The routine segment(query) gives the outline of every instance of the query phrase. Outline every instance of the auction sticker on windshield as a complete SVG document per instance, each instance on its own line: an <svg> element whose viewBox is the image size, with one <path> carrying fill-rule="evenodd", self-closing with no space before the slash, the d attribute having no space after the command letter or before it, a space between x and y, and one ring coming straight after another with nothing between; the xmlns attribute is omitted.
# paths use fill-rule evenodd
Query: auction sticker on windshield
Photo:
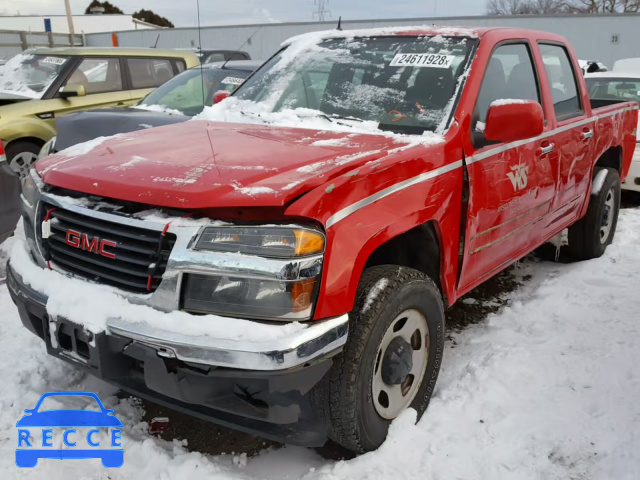
<svg viewBox="0 0 640 480"><path fill-rule="evenodd" d="M58 57L45 57L42 61L42 63L59 65L63 65L66 61L67 60L66 58Z"/></svg>
<svg viewBox="0 0 640 480"><path fill-rule="evenodd" d="M400 53L395 56L389 66L403 66L441 68L450 68L455 59L455 55L427 54L404 54Z"/></svg>
<svg viewBox="0 0 640 480"><path fill-rule="evenodd" d="M239 85L243 83L245 79L234 77L227 77L223 79L221 83L226 84L235 85Z"/></svg>

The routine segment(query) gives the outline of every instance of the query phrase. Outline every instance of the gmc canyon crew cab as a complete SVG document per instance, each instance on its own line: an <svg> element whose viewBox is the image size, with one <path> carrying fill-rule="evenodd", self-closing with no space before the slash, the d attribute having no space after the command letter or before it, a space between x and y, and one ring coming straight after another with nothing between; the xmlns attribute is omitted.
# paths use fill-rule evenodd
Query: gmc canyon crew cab
<svg viewBox="0 0 640 480"><path fill-rule="evenodd" d="M390 422L409 407L423 415L435 387L444 352L444 309L475 287L568 228L568 249L577 260L601 256L614 237L620 202L620 182L626 177L636 145L637 104L613 99L592 104L571 46L560 36L528 30L406 27L394 29L314 33L291 40L229 97L208 108L195 120L78 145L39 161L22 189L26 242L14 248L6 281L25 327L43 340L48 352L130 392L199 417L289 443L316 446L330 439L357 453L375 449L385 440Z"/></svg>

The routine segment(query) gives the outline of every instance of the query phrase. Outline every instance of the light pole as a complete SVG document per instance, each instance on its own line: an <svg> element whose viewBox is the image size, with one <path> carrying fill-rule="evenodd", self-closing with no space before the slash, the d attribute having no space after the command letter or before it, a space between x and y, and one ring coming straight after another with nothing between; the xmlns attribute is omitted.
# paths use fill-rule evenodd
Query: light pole
<svg viewBox="0 0 640 480"><path fill-rule="evenodd" d="M71 46L74 46L75 42L74 36L75 36L73 21L70 4L70 0L65 0L66 15L67 17L69 32L70 38L70 42Z"/></svg>

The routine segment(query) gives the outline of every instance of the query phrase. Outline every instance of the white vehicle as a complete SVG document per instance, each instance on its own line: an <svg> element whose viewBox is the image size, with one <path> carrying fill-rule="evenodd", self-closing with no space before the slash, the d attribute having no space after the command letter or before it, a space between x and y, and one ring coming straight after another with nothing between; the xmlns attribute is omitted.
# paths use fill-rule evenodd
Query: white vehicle
<svg viewBox="0 0 640 480"><path fill-rule="evenodd" d="M605 105L609 101L630 100L640 103L640 59L626 59L638 61L636 73L610 72L595 73L587 75L585 79L593 107ZM640 192L640 119L638 127L636 131L636 138L639 143L636 148L628 176L622 184L622 189ZM614 71L618 63L617 61L614 67Z"/></svg>
<svg viewBox="0 0 640 480"><path fill-rule="evenodd" d="M612 71L616 73L627 73L636 75L640 75L640 58L628 58L619 60L614 63Z"/></svg>
<svg viewBox="0 0 640 480"><path fill-rule="evenodd" d="M598 61L577 60L584 76L588 75L592 73L601 72L606 72L608 69L604 64Z"/></svg>

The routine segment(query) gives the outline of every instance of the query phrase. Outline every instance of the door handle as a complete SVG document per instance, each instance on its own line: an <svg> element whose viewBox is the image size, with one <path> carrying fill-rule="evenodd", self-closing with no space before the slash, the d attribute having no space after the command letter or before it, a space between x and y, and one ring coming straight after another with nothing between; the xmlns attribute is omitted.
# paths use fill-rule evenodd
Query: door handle
<svg viewBox="0 0 640 480"><path fill-rule="evenodd" d="M539 148L537 152L538 154L538 156L543 156L548 154L554 151L554 147L555 148L553 143L550 144Z"/></svg>
<svg viewBox="0 0 640 480"><path fill-rule="evenodd" d="M583 140L587 140L592 138L594 134L593 130L589 130L582 132L582 136Z"/></svg>

